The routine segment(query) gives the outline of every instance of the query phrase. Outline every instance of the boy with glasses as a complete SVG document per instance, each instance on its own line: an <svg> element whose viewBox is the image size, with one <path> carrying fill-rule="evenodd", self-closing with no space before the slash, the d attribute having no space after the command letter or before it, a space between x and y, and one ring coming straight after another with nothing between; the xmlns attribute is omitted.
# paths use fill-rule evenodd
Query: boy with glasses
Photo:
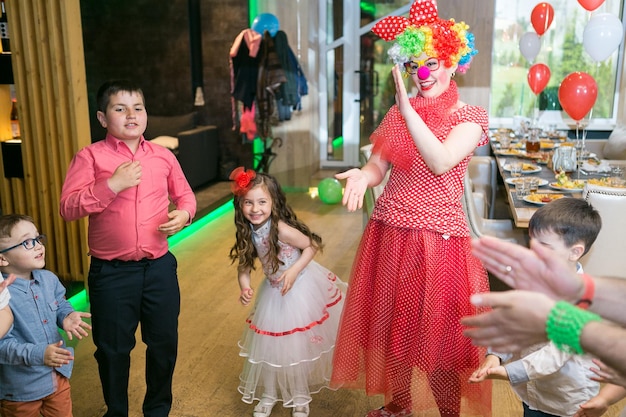
<svg viewBox="0 0 626 417"><path fill-rule="evenodd" d="M56 275L45 269L45 236L39 233L32 218L26 215L13 214L0 216L0 273L11 284L8 288L11 296L9 302L14 318L13 326L0 341L0 414L4 417L37 417L41 415L48 417L72 417L72 406L69 379L73 365L73 349L65 347L58 328L63 329L70 340L87 336L86 329L91 329L90 325L84 321L90 314L75 311L65 297L65 290Z"/></svg>

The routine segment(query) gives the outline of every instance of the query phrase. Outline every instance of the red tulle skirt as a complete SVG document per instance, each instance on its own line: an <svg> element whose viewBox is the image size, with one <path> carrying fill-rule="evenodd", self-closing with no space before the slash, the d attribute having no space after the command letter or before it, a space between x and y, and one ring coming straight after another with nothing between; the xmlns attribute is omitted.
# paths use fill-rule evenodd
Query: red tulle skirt
<svg viewBox="0 0 626 417"><path fill-rule="evenodd" d="M446 415L491 417L491 383L468 384L468 379L485 357L485 350L472 345L471 340L463 335L460 320L464 316L476 314L477 310L469 301L470 294L489 291L488 277L479 260L471 255L470 237L450 237L446 239L440 234L430 231L393 227L372 219L367 225L353 267L335 349L331 384L337 387L365 389L368 395L385 394L385 402L412 409L415 413L438 408Z"/></svg>

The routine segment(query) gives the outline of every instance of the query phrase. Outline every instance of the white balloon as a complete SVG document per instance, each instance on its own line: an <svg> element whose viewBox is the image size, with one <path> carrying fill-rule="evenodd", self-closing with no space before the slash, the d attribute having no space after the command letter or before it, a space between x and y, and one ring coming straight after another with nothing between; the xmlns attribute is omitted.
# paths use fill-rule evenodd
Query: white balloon
<svg viewBox="0 0 626 417"><path fill-rule="evenodd" d="M594 61L598 62L606 60L618 47L622 41L624 34L624 29L621 20L615 16L609 13L601 13L593 16L588 22L585 27L583 35L583 45L585 50L591 57Z"/></svg>
<svg viewBox="0 0 626 417"><path fill-rule="evenodd" d="M534 32L527 32L520 37L519 47L522 54L528 61L532 62L538 54L540 50L541 45L541 41L539 36Z"/></svg>

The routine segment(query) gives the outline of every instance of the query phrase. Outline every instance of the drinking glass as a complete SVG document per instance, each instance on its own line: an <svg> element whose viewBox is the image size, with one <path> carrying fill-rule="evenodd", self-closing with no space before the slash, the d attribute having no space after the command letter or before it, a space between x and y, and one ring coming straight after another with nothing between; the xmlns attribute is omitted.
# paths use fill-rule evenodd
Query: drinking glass
<svg viewBox="0 0 626 417"><path fill-rule="evenodd" d="M512 161L510 164L510 170L511 176L516 177L520 177L522 174L522 167L523 165L521 161Z"/></svg>
<svg viewBox="0 0 626 417"><path fill-rule="evenodd" d="M510 148L511 140L510 136L502 134L499 137L500 150L505 151L509 149Z"/></svg>
<svg viewBox="0 0 626 417"><path fill-rule="evenodd" d="M516 183L516 189L515 187L516 196L518 199L522 199L529 194L530 186L530 182L528 178L524 178L524 179Z"/></svg>
<svg viewBox="0 0 626 417"><path fill-rule="evenodd" d="M528 178L529 186L529 190L530 194L533 194L537 192L538 191L539 181L539 180L540 179L532 177L534 178Z"/></svg>

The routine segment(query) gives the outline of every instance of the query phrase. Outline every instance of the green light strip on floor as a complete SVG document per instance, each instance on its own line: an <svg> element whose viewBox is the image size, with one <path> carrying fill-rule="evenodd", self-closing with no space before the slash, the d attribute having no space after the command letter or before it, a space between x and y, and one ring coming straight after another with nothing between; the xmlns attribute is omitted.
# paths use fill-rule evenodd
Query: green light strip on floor
<svg viewBox="0 0 626 417"><path fill-rule="evenodd" d="M233 209L232 199L209 213L203 217L169 238L168 240L170 248L171 249L180 243L186 238L194 233L214 220L229 212Z"/></svg>
<svg viewBox="0 0 626 417"><path fill-rule="evenodd" d="M170 250L187 238L214 220L230 212L233 208L232 199L216 209L212 211L203 217L169 238L168 239ZM72 306L77 311L88 311L89 307L86 290L83 290L73 296L68 300Z"/></svg>

